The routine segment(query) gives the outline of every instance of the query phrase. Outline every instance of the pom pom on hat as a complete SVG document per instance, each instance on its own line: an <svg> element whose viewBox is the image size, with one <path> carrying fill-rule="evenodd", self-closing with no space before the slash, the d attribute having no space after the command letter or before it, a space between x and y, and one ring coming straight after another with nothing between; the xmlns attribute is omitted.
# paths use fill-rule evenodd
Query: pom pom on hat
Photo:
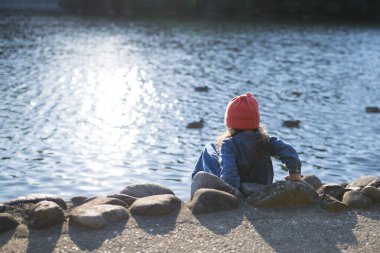
<svg viewBox="0 0 380 253"><path fill-rule="evenodd" d="M250 129L255 129L259 128L260 124L260 116L258 102L256 98L250 93L246 93L246 94L233 98L229 103L226 110L225 117L225 124L230 128L247 130Z"/></svg>

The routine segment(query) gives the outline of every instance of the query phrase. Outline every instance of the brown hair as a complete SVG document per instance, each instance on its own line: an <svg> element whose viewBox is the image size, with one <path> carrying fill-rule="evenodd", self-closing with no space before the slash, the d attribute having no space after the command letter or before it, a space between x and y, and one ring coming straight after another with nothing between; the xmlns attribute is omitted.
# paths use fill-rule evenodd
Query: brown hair
<svg viewBox="0 0 380 253"><path fill-rule="evenodd" d="M263 159L265 155L267 155L269 152L268 144L269 136L265 127L260 127L257 129L245 130L239 129L227 128L226 131L217 137L217 146L218 150L221 150L221 146L223 141L227 138L233 137L239 133L246 131L250 131L257 132L260 134L260 138L256 141L256 149L257 155L259 159Z"/></svg>

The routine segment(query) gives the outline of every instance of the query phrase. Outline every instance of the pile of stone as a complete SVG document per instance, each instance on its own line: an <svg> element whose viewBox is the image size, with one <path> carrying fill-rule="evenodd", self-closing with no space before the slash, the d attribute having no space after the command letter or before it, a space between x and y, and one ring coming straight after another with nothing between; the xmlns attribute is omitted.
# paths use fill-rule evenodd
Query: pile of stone
<svg viewBox="0 0 380 253"><path fill-rule="evenodd" d="M155 184L136 184L128 186L119 193L102 197L95 197L89 198L82 196L75 197L66 202L59 196L44 194L34 194L17 198L0 204L0 233L12 230L22 223L32 229L41 229L60 224L66 221L90 229L100 229L113 222L127 221L130 216L158 216L165 215L178 211L183 207L189 208L194 215L227 210L246 204L259 208L291 207L309 205L317 205L328 211L341 211L353 208L370 208L376 203L380 203L380 177L366 176L360 178L347 185L331 184L323 184L315 175L306 175L299 182L281 181L268 185L262 185L250 183L242 183L241 191L246 198L237 198L229 193L214 189L201 188L195 192L192 198L186 203L182 203L169 188Z"/></svg>

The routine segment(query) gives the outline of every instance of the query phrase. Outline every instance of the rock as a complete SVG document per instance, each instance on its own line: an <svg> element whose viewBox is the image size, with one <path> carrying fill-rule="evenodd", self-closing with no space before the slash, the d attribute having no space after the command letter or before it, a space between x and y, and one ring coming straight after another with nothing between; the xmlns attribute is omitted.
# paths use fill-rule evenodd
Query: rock
<svg viewBox="0 0 380 253"><path fill-rule="evenodd" d="M78 225L89 228L94 229L98 229L106 226L111 221L127 219L130 215L129 211L124 207L127 207L127 204L119 199L103 197L96 197L90 201L83 204L73 209L70 214L70 221Z"/></svg>
<svg viewBox="0 0 380 253"><path fill-rule="evenodd" d="M83 202L86 203L87 203L95 199L99 198L99 196L93 196L88 198Z"/></svg>
<svg viewBox="0 0 380 253"><path fill-rule="evenodd" d="M360 187L346 187L345 189L348 191L361 191L362 188Z"/></svg>
<svg viewBox="0 0 380 253"><path fill-rule="evenodd" d="M240 199L245 199L245 198L241 192L235 188L227 184L220 178L216 176L206 172L201 171L197 173L196 173L191 183L191 198L192 198L196 191L202 188L213 189L214 189L227 192Z"/></svg>
<svg viewBox="0 0 380 253"><path fill-rule="evenodd" d="M378 178L376 179L366 186L372 186L378 188L380 187L380 178Z"/></svg>
<svg viewBox="0 0 380 253"><path fill-rule="evenodd" d="M134 202L130 208L130 212L134 215L153 216L165 215L170 213L180 208L181 206L181 200L175 196L171 194L164 194L160 195L156 195L144 197L139 199Z"/></svg>
<svg viewBox="0 0 380 253"><path fill-rule="evenodd" d="M208 92L209 91L209 87L207 86L197 86L199 87L195 87L194 90L198 92Z"/></svg>
<svg viewBox="0 0 380 253"><path fill-rule="evenodd" d="M363 193L358 191L347 191L343 196L343 203L350 206L354 208L361 208L365 209L369 208L373 201Z"/></svg>
<svg viewBox="0 0 380 253"><path fill-rule="evenodd" d="M66 203L60 196L48 194L29 194L31 195L22 196L11 200L3 203L11 206L15 205L19 205L28 204L32 203L35 204L42 201L50 201L54 202L59 205L62 209L66 210L67 209L67 205Z"/></svg>
<svg viewBox="0 0 380 253"><path fill-rule="evenodd" d="M120 200L115 198L101 197L97 197L86 203L77 207L78 208L82 208L80 207L87 208L99 205L117 205L125 207L128 207L126 203Z"/></svg>
<svg viewBox="0 0 380 253"><path fill-rule="evenodd" d="M20 223L11 215L7 213L0 213L0 233L3 233L8 231L12 229L17 227Z"/></svg>
<svg viewBox="0 0 380 253"><path fill-rule="evenodd" d="M318 202L318 196L315 190L308 184L302 181L281 181L268 185L262 188L262 191L254 195L249 196L246 201L247 203L256 207L279 207L298 206L302 206L312 204Z"/></svg>
<svg viewBox="0 0 380 253"><path fill-rule="evenodd" d="M337 184L328 184L324 185L317 190L318 195L321 196L325 195L329 195L341 201L345 192L349 191L349 189L346 189L341 186Z"/></svg>
<svg viewBox="0 0 380 253"><path fill-rule="evenodd" d="M292 128L299 128L300 126L301 121L299 120L285 120L287 121L283 121L283 127Z"/></svg>
<svg viewBox="0 0 380 253"><path fill-rule="evenodd" d="M29 223L31 228L41 229L49 227L64 222L65 218L64 219L64 214L62 209L59 205L54 202L48 201L41 201L35 205L33 209L30 210L30 221Z"/></svg>
<svg viewBox="0 0 380 253"><path fill-rule="evenodd" d="M137 198L127 195L123 194L115 194L111 195L106 196L110 198L115 198L120 200L126 203L127 203L128 206L131 206L134 202L135 200L136 202Z"/></svg>
<svg viewBox="0 0 380 253"><path fill-rule="evenodd" d="M73 210L70 215L70 221L80 226L92 229L99 229L104 227L110 222L118 221L123 220L127 220L130 216L129 212L124 206L114 205L105 204L103 205L99 205L83 207L83 205Z"/></svg>
<svg viewBox="0 0 380 253"><path fill-rule="evenodd" d="M363 188L368 185L372 183L375 180L379 178L375 176L363 176L359 178L350 183L347 187L359 187Z"/></svg>
<svg viewBox="0 0 380 253"><path fill-rule="evenodd" d="M341 202L335 198L329 195L323 195L320 200L320 206L321 208L330 212L335 212L344 211L349 209L349 206Z"/></svg>
<svg viewBox="0 0 380 253"><path fill-rule="evenodd" d="M319 178L314 175L310 174L306 175L305 174L302 178L302 182L303 181L307 183L311 186L316 190L318 190L322 185L322 184Z"/></svg>
<svg viewBox="0 0 380 253"><path fill-rule="evenodd" d="M245 196L249 196L258 192L262 190L261 189L266 185L263 185L255 183L241 183L240 190L243 194Z"/></svg>
<svg viewBox="0 0 380 253"><path fill-rule="evenodd" d="M6 205L4 204L0 204L0 213L4 212L6 209Z"/></svg>
<svg viewBox="0 0 380 253"><path fill-rule="evenodd" d="M366 112L369 113L380 113L380 108L379 107L371 106L370 107L366 107Z"/></svg>
<svg viewBox="0 0 380 253"><path fill-rule="evenodd" d="M380 203L380 190L377 188L373 186L366 186L360 191L363 193L368 197L371 198L374 203Z"/></svg>
<svg viewBox="0 0 380 253"><path fill-rule="evenodd" d="M140 198L155 195L167 194L171 194L174 195L174 192L170 189L166 187L157 184L147 183L144 183L140 184L135 184L128 186L119 193L127 195L137 198Z"/></svg>
<svg viewBox="0 0 380 253"><path fill-rule="evenodd" d="M240 203L239 199L232 195L226 192L213 189L201 188L195 192L192 199L189 203L189 207L193 214L197 214L214 212L227 210L237 208Z"/></svg>
<svg viewBox="0 0 380 253"><path fill-rule="evenodd" d="M70 200L74 207L80 206L81 205L85 203L86 203L86 201L88 198L84 196L77 196L70 199Z"/></svg>
<svg viewBox="0 0 380 253"><path fill-rule="evenodd" d="M188 124L186 128L191 129L199 129L204 127L204 120L202 119L199 121L195 121Z"/></svg>

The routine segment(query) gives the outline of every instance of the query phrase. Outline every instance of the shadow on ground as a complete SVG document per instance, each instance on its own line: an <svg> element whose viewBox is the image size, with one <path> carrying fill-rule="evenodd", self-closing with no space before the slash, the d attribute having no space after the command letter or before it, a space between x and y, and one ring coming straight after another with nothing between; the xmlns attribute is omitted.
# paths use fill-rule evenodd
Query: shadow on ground
<svg viewBox="0 0 380 253"><path fill-rule="evenodd" d="M241 207L230 211L223 211L215 213L204 214L194 215L196 219L198 219L201 224L214 233L219 235L223 235L228 233L235 228L242 224L244 215L244 211Z"/></svg>
<svg viewBox="0 0 380 253"><path fill-rule="evenodd" d="M33 253L37 251L40 253L48 253L53 252L57 242L59 239L61 235L62 227L63 224L61 224L50 228L41 230L31 229L29 230L28 243L26 251L28 253Z"/></svg>
<svg viewBox="0 0 380 253"><path fill-rule="evenodd" d="M167 215L161 216L133 216L139 228L143 229L146 233L154 235L161 235L166 234L173 230L175 230L174 229L176 225L178 215L181 209L179 209Z"/></svg>
<svg viewBox="0 0 380 253"><path fill-rule="evenodd" d="M266 242L277 252L283 253L291 251L292 252L340 252L347 245L353 245L357 244L357 239L352 230L357 225L357 218L355 212L329 213L321 209L317 206L308 206L310 207L295 208L259 209L247 208L245 214L246 218Z"/></svg>
<svg viewBox="0 0 380 253"><path fill-rule="evenodd" d="M6 245L11 238L12 240L12 238L15 233L16 229L12 229L12 230L0 234L0 252L4 245Z"/></svg>
<svg viewBox="0 0 380 253"><path fill-rule="evenodd" d="M81 227L69 221L68 229L68 233L72 241L82 250L93 251L100 247L105 241L121 235L125 228L125 226L128 220L124 220L122 221L112 222L106 227L102 229L96 230L92 230Z"/></svg>

